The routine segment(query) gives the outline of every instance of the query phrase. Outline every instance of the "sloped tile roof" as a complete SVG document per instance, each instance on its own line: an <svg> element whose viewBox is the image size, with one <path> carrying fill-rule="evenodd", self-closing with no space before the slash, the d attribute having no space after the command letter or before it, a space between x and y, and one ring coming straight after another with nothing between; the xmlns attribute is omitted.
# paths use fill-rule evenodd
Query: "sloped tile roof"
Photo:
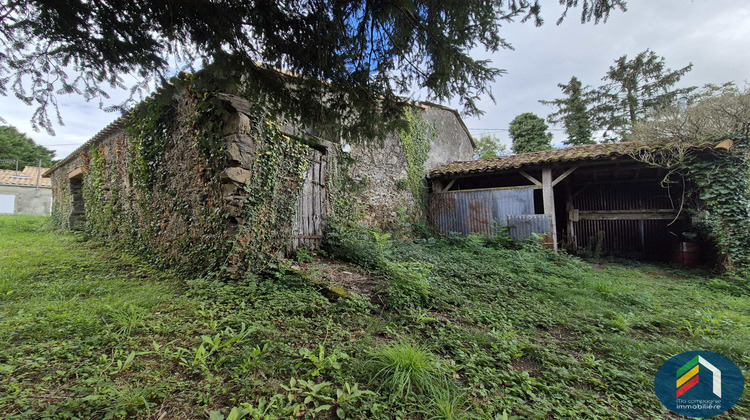
<svg viewBox="0 0 750 420"><path fill-rule="evenodd" d="M430 177L435 178L440 177L489 172L498 172L507 170L518 169L528 166L536 166L557 163L590 160L612 159L628 155L636 151L638 147L629 142L618 143L600 144L568 147L559 149L553 149L535 152L525 153L508 156L456 162L438 167L430 171Z"/></svg>
<svg viewBox="0 0 750 420"><path fill-rule="evenodd" d="M51 187L51 180L47 178L38 177L40 171L38 167L26 166L22 170L17 172L14 170L4 170L0 169L0 185L12 185L35 186L37 185L37 178L39 178L39 183L40 187ZM41 172L43 173L49 169L47 168L41 168Z"/></svg>

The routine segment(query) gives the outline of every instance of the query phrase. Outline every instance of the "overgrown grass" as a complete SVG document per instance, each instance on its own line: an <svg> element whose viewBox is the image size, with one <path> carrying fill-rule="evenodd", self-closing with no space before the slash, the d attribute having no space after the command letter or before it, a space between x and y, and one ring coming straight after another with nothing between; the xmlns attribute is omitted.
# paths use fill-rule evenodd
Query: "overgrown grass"
<svg viewBox="0 0 750 420"><path fill-rule="evenodd" d="M661 418L668 415L653 393L653 376L663 360L688 349L720 352L739 365L747 379L750 372L750 302L747 291L714 273L645 264L612 262L596 266L543 250L479 238L423 240L405 243L386 237L357 236L358 257L367 270L405 282L407 289L381 287L386 299L331 294L305 270L280 265L269 275L232 283L213 278L185 278L177 272L159 268L112 248L73 235L46 230L44 217L0 216L0 417L23 419L56 418L376 418ZM747 395L724 418L748 418L750 411ZM419 298L412 296L410 278L419 279ZM394 263L408 271L394 274L386 268Z"/></svg>

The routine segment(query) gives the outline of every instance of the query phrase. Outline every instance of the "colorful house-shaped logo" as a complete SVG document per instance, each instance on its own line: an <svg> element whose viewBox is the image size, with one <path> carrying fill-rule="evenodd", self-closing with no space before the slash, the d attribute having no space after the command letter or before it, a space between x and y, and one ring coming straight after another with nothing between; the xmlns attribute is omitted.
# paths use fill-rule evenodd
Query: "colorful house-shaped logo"
<svg viewBox="0 0 750 420"><path fill-rule="evenodd" d="M701 366L712 373L712 391L717 397L721 398L721 371L701 356L697 355L677 370L676 375L676 397L678 398L699 383L699 371Z"/></svg>

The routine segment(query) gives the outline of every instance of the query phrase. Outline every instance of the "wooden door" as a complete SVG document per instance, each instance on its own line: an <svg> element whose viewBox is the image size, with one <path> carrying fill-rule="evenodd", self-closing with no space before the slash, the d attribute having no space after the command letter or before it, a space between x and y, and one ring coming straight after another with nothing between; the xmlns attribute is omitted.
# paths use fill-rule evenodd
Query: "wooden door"
<svg viewBox="0 0 750 420"><path fill-rule="evenodd" d="M302 189L297 200L296 214L294 220L292 241L290 252L302 246L314 249L319 248L322 242L325 223L326 209L327 156L322 152L312 148L308 156L309 166Z"/></svg>

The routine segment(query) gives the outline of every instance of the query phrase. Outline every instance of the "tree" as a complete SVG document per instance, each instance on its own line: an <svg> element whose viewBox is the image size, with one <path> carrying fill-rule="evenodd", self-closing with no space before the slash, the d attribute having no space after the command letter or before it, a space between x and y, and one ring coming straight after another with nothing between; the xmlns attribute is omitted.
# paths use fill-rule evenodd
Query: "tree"
<svg viewBox="0 0 750 420"><path fill-rule="evenodd" d="M54 156L54 152L42 146L34 144L36 143L24 134L18 132L16 128L11 126L0 126L0 168L7 169L15 169L15 162L8 161L17 161L20 168L24 166L37 166L41 158L43 167L50 167Z"/></svg>
<svg viewBox="0 0 750 420"><path fill-rule="evenodd" d="M499 138L494 135L482 135L479 139L475 139L476 147L475 146L474 157L476 159L481 159L495 157L504 156L509 154L506 145L501 143Z"/></svg>
<svg viewBox="0 0 750 420"><path fill-rule="evenodd" d="M512 139L512 149L514 153L521 153L532 152L551 149L552 134L547 132L548 126L543 119L533 113L528 112L521 114L514 118L510 124L509 134Z"/></svg>
<svg viewBox="0 0 750 420"><path fill-rule="evenodd" d="M573 76L567 84L557 84L562 90L566 97L549 101L541 100L541 104L557 106L558 110L547 117L547 121L551 124L562 124L568 137L563 143L567 145L578 145L593 144L597 143L592 138L592 124L589 113L593 103L593 93L589 87L583 87L579 79Z"/></svg>
<svg viewBox="0 0 750 420"><path fill-rule="evenodd" d="M602 80L608 82L598 89L598 104L593 111L596 117L595 125L605 131L605 140L614 140L613 135L620 137L625 134L632 125L649 114L661 108L672 105L677 99L687 96L695 87L673 89L674 85L692 68L692 63L678 70L672 70L666 67L664 58L647 49L628 61L627 55L618 58Z"/></svg>
<svg viewBox="0 0 750 420"><path fill-rule="evenodd" d="M403 115L403 103L397 96L421 90L432 100L441 101L456 97L468 115L480 114L476 101L483 95L490 95L490 82L504 71L490 66L490 61L471 58L470 51L480 46L490 51L511 47L500 35L501 24L518 19L543 24L537 0L475 0L456 2L417 0L358 0L354 1L322 0L239 1L205 0L166 1L160 0L118 1L69 0L64 2L44 0L8 0L0 5L0 93L7 95L8 90L30 105L38 106L32 118L33 127L53 131L49 111L57 111L57 94L78 94L89 100L106 101L108 88L126 88L125 79L141 80L132 89L132 97L160 84L180 69L191 69L195 62L200 69L210 64L229 80L238 80L239 74L249 86L273 98L272 102L287 113L314 120L324 118L349 126L367 126ZM581 22L606 21L612 10L626 10L624 0L560 0L564 17L570 9L581 6Z"/></svg>
<svg viewBox="0 0 750 420"><path fill-rule="evenodd" d="M689 101L663 108L649 118L636 122L626 140L642 143L670 143L695 144L711 138L719 138L723 136L741 136L745 138L750 138L750 88L740 89L731 82L720 86L707 85L691 96Z"/></svg>

